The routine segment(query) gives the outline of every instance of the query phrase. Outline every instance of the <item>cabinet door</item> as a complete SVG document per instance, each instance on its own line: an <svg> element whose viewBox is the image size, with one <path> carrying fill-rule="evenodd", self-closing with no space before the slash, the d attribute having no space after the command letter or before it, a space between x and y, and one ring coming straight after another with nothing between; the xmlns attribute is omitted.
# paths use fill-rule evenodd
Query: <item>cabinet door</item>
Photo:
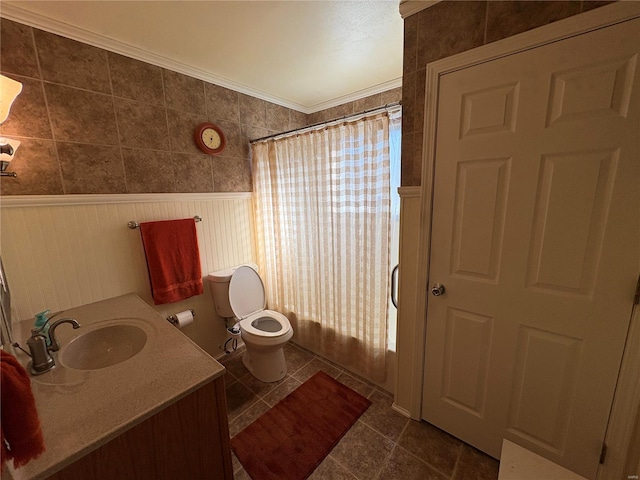
<svg viewBox="0 0 640 480"><path fill-rule="evenodd" d="M108 480L129 478L139 480L173 480L180 478L233 480L233 476L227 419L225 391L222 376L181 399L50 477L49 480Z"/></svg>

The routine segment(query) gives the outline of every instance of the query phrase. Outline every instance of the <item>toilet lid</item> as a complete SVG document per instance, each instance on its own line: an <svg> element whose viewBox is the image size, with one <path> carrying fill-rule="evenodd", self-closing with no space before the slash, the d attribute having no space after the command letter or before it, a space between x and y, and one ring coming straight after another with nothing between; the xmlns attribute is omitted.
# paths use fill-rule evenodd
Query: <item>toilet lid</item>
<svg viewBox="0 0 640 480"><path fill-rule="evenodd" d="M265 308L266 302L264 285L258 273L252 268L248 266L240 266L232 274L229 286L229 299L231 308L234 314L238 319L242 319L252 314Z"/></svg>

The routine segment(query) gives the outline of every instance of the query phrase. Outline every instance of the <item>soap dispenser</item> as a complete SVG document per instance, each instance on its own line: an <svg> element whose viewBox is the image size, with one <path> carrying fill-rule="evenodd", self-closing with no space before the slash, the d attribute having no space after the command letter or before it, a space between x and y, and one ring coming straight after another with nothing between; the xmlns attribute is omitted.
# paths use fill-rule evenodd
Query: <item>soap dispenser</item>
<svg viewBox="0 0 640 480"><path fill-rule="evenodd" d="M35 331L36 331L45 338L46 344L47 347L51 346L51 340L49 336L49 331L50 325L48 324L48 320L47 315L51 310L46 310L35 315L36 320L34 326Z"/></svg>

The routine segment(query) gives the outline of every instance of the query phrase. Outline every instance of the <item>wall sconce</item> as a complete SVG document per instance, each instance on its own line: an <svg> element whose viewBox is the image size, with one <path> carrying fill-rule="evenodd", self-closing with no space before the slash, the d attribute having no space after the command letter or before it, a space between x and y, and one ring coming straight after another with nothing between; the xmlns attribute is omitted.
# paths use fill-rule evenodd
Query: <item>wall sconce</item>
<svg viewBox="0 0 640 480"><path fill-rule="evenodd" d="M0 75L0 124L4 122L8 117L10 109L14 101L21 92L22 90L22 85L21 83L3 75Z"/></svg>
<svg viewBox="0 0 640 480"><path fill-rule="evenodd" d="M0 124L5 122L9 115L10 110L13 103L22 90L22 84L14 80L3 75L0 75ZM15 177L18 175L14 172L5 172L21 142L13 139L0 137L0 176L8 176Z"/></svg>
<svg viewBox="0 0 640 480"><path fill-rule="evenodd" d="M17 140L8 138L0 137L0 176L4 176L17 177L16 172L5 172L10 163L13 157L21 142Z"/></svg>

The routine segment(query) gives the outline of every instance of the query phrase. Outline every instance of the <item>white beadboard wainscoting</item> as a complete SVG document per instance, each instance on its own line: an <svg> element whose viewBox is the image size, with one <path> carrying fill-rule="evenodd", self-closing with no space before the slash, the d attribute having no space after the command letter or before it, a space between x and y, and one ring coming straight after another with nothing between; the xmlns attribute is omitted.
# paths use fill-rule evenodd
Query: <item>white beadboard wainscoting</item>
<svg viewBox="0 0 640 480"><path fill-rule="evenodd" d="M14 321L33 317L35 313L48 309L54 312L132 292L136 293L164 316L190 308L196 312L195 322L181 330L211 355L216 356L223 352L218 348L226 339L227 334L223 320L216 316L209 287L205 280L203 295L171 304L155 306L152 301L147 267L139 229L129 229L126 224L132 220L138 222L186 218L199 215L203 221L196 224L203 277L209 272L256 260L252 193L212 193L204 194L76 195L3 197L0 201L1 210L0 251L12 294L12 314Z"/></svg>

